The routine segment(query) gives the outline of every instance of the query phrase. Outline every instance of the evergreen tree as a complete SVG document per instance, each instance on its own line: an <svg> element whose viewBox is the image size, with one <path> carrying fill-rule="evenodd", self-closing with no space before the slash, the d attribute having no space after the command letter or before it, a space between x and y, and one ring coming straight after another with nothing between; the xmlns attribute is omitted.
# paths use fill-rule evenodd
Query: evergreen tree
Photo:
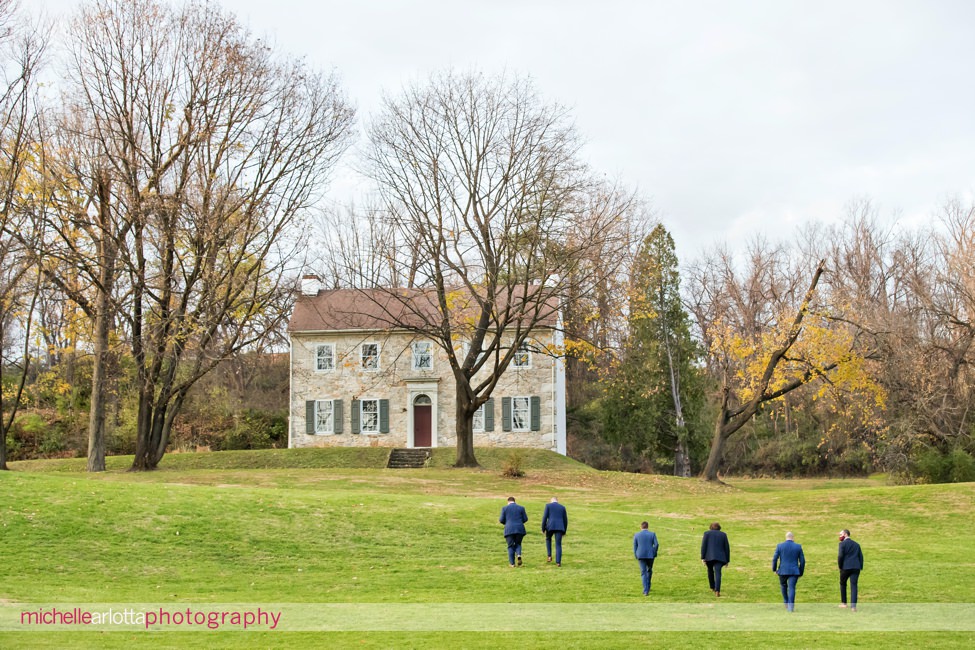
<svg viewBox="0 0 975 650"><path fill-rule="evenodd" d="M703 403L703 381L696 362L699 352L690 335L690 320L681 302L678 263L672 236L659 224L643 241L632 271L628 338L623 347L616 370L607 387L607 396L603 401L604 430L608 441L649 458L665 455L673 457L675 475L690 476L694 425Z"/></svg>

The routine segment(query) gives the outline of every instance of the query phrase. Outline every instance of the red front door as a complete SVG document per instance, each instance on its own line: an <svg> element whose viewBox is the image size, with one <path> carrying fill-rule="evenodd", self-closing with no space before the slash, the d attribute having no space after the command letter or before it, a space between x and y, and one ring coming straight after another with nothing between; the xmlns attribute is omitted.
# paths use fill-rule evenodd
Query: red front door
<svg viewBox="0 0 975 650"><path fill-rule="evenodd" d="M431 423L432 406L428 404L424 405L418 405L414 404L414 447L431 447Z"/></svg>

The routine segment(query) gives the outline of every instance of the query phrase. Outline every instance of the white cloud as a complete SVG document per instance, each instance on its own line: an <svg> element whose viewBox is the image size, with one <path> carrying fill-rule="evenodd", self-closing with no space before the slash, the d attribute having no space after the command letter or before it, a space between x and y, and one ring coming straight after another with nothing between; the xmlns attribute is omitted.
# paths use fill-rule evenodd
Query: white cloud
<svg viewBox="0 0 975 650"><path fill-rule="evenodd" d="M867 195L886 207L885 215L930 215L948 195L975 191L975 85L971 81L971 62L975 60L975 3L959 0L928 3L903 0L784 2L777 0L679 3L662 0L643 2L574 0L467 2L450 0L349 2L333 0L223 0L224 5L282 49L301 55L317 66L337 68L364 118L377 107L382 89L393 91L446 65L531 74L546 97L572 107L593 166L651 194L686 259L715 242L740 242L760 233L772 236L811 220L838 218L849 198ZM40 0L54 11L76 6L74 0ZM358 186L341 177L332 196Z"/></svg>

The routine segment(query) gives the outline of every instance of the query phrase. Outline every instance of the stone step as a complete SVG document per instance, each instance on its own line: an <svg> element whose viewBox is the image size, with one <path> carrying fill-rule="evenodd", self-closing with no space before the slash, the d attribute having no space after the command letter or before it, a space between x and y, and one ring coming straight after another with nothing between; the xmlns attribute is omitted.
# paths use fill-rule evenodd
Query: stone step
<svg viewBox="0 0 975 650"><path fill-rule="evenodd" d="M391 451L387 464L387 468L395 469L408 468L421 468L425 466L426 461L430 456L430 450L425 448L396 448Z"/></svg>

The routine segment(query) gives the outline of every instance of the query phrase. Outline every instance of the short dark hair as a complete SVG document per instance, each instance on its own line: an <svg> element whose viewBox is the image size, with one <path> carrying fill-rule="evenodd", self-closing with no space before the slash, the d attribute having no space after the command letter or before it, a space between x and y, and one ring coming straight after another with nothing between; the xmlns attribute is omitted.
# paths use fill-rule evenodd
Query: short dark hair
<svg viewBox="0 0 975 650"><path fill-rule="evenodd" d="M641 521L641 529L648 529L649 524L648 523L647 521L643 521L642 523Z"/></svg>
<svg viewBox="0 0 975 650"><path fill-rule="evenodd" d="M721 530L721 525L717 522L713 522L710 526L710 530Z"/></svg>
<svg viewBox="0 0 975 650"><path fill-rule="evenodd" d="M844 529L841 531L846 537L850 537L851 535L849 530L848 529Z"/></svg>
<svg viewBox="0 0 975 650"><path fill-rule="evenodd" d="M511 496L510 495L507 499L508 502L510 503L515 502L515 497Z"/></svg>

